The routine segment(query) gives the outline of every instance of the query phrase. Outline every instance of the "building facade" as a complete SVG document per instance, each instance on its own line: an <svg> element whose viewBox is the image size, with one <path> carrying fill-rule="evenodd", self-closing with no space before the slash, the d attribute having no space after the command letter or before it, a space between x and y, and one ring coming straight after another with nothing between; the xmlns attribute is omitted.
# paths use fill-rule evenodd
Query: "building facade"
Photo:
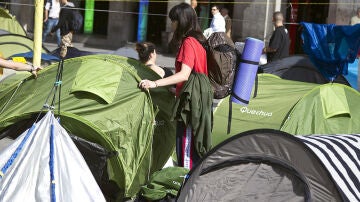
<svg viewBox="0 0 360 202"><path fill-rule="evenodd" d="M79 8L85 19L85 26L92 29L84 30L81 34L85 44L100 46L115 49L122 46L128 42L136 42L139 38L139 30L145 31L143 40L151 41L162 46L166 51L167 43L171 37L171 23L167 15L170 9L180 1L153 1L149 0L129 1L118 1L74 0L75 5ZM228 8L233 22L232 31L232 36L234 41L243 41L248 37L253 37L268 42L273 30L272 19L272 13L275 11L281 11L286 17L286 24L291 36L291 45L293 53L301 51L299 45L299 38L298 23L302 21L318 23L331 23L341 25L348 25L350 19L355 13L357 7L360 7L360 2L352 0L320 0L315 2L308 0L251 0L247 1L235 0L222 1L221 6ZM30 32L32 32L34 25L33 17L28 16L34 16L34 0L0 0L0 4L7 6L11 13L16 16L19 22ZM199 21L203 29L207 28L211 19L210 7L214 1L197 0L198 4L196 11L199 17ZM148 2L144 10L141 3ZM185 2L190 3L190 0L182 0Z"/></svg>

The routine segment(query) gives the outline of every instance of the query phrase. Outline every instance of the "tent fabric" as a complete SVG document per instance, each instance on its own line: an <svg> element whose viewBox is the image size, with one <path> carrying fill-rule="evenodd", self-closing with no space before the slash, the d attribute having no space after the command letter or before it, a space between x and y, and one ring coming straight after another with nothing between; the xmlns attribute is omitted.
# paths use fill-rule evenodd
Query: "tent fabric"
<svg viewBox="0 0 360 202"><path fill-rule="evenodd" d="M301 22L302 29L303 51L309 55L311 60L319 70L328 80L332 81L337 76L342 74L347 75L348 63L353 63L360 47L360 24L354 25L352 26L348 25L318 24Z"/></svg>
<svg viewBox="0 0 360 202"><path fill-rule="evenodd" d="M135 196L141 185L145 184L151 173L162 168L173 151L175 143L175 123L170 121L171 111L164 111L171 108L175 98L165 87L157 89L149 93L138 88L138 83L144 75L149 79L157 78L158 76L139 62L132 59L111 55L91 55L64 60L64 69L62 75L62 80L60 100L61 106L60 116L62 126L70 133L100 145L110 152L118 152L108 160L107 172L110 180L116 183L120 190L118 195L123 198ZM47 92L53 87L58 64L56 63L39 72L37 80L28 75L18 73L3 80L0 85L0 132L11 126L23 120L30 119L41 109L47 97ZM107 92L107 88L116 89L116 93L111 102L108 102L98 95L87 91L72 91L73 84L81 77L88 80L87 75L103 87L99 91ZM120 75L117 88L111 84L115 80L107 79L110 71ZM58 100L53 104L58 107ZM82 72L81 68L90 70ZM154 109L159 112L155 115ZM95 79L92 75L98 75ZM84 75L79 75L81 71Z"/></svg>
<svg viewBox="0 0 360 202"><path fill-rule="evenodd" d="M3 35L0 35L0 51L4 58L8 58L12 56L12 55L29 52L29 51L33 51L34 44L33 40L25 36L13 34L7 34ZM50 51L43 46L41 52L46 54L50 52Z"/></svg>
<svg viewBox="0 0 360 202"><path fill-rule="evenodd" d="M342 87L333 85L335 86L328 87L330 88L322 87L320 90L320 98L323 111L324 118L327 119L338 115L345 114L350 116L350 112L348 104L344 90Z"/></svg>
<svg viewBox="0 0 360 202"><path fill-rule="evenodd" d="M10 33L26 36L26 33L24 29L19 23L16 19L16 17L9 13L9 12L7 9L3 8L0 7L0 30L4 30Z"/></svg>
<svg viewBox="0 0 360 202"><path fill-rule="evenodd" d="M336 83L322 84L323 85L287 80L268 74L258 74L258 85L257 94L254 98L254 90L248 106L233 104L232 109L231 129L229 135L223 135L227 132L229 109L229 97L220 101L214 111L214 118L212 134L213 146L240 132L261 128L265 128L281 130L294 135L325 134L338 134L342 133L351 134L360 133L360 116L360 108L357 106L360 101L360 94L354 89L348 86Z"/></svg>
<svg viewBox="0 0 360 202"><path fill-rule="evenodd" d="M154 136L152 149L153 149L151 172L152 173L158 170L163 167L173 152L175 147L175 130L176 123L171 119L173 111L173 107L175 104L175 98L170 91L168 87L158 87L160 88L150 89L150 95L157 113L156 112L155 123ZM158 74L143 65L140 61L135 59L112 55L107 55L108 59L116 61L119 63L128 63L134 67L137 74L143 79L157 80L161 78Z"/></svg>
<svg viewBox="0 0 360 202"><path fill-rule="evenodd" d="M232 104L232 121L230 133L226 136L229 108L229 97L222 99L218 104L214 111L214 117L212 134L213 146L232 136L244 131L261 128L280 129L283 121L293 106L307 93L319 84L308 83L286 80L270 74L258 74L258 86L257 95L254 99L253 95L247 107L239 104Z"/></svg>
<svg viewBox="0 0 360 202"><path fill-rule="evenodd" d="M332 82L329 80L320 73L307 55L292 55L278 60L276 60L261 66L259 66L259 71L265 73L273 74L278 76L284 79L296 81L315 83L320 84L324 84ZM349 82L347 80L343 75L340 75L335 78L334 83L339 83L350 86Z"/></svg>
<svg viewBox="0 0 360 202"><path fill-rule="evenodd" d="M360 127L359 120L360 111L358 104L360 101L360 93L357 91L347 86L333 83L334 84L326 84L316 87L310 91L301 99L298 102L289 112L285 120L280 129L281 130L294 135L326 134L355 134L360 133Z"/></svg>
<svg viewBox="0 0 360 202"><path fill-rule="evenodd" d="M258 130L247 131L236 135L226 140L211 150L189 173L181 189L177 199L179 201L272 201L345 201L336 180L330 174L330 173L314 152L296 136L276 130L264 129L256 129ZM358 172L358 168L351 167L354 169L354 173ZM347 155L346 149L341 148Z"/></svg>
<svg viewBox="0 0 360 202"><path fill-rule="evenodd" d="M189 171L189 169L181 167L167 167L152 174L150 179L148 183L141 187L140 194L141 197L147 200L154 201L163 199L167 197L167 196L175 198L176 197L185 178L185 177Z"/></svg>
<svg viewBox="0 0 360 202"><path fill-rule="evenodd" d="M106 201L100 189L90 171L83 157L65 130L60 125L51 112L48 112L45 117L28 130L21 135L8 147L0 153L0 165L3 176L0 179L0 201L55 201L79 201L83 200L88 201ZM53 137L54 150L50 149L51 137ZM12 164L7 167L9 160ZM52 158L54 163L50 165ZM49 171L53 168L53 172Z"/></svg>
<svg viewBox="0 0 360 202"><path fill-rule="evenodd" d="M307 137L298 136L318 157L323 164L326 168L330 172L331 176L337 184L342 194L345 199L344 201L360 201L360 163L359 159L360 149L359 145L360 139L360 134L355 135L340 135L318 136L305 136Z"/></svg>

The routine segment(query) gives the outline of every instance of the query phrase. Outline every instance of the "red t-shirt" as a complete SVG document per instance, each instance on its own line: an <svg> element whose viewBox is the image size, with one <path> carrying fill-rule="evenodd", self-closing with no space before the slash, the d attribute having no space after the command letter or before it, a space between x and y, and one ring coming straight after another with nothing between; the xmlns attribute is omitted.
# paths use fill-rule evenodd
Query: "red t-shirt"
<svg viewBox="0 0 360 202"><path fill-rule="evenodd" d="M188 37L184 39L182 44L177 54L175 65L175 71L178 72L182 69L181 68L182 63L186 64L196 72L199 73L208 74L207 67L207 62L206 51L200 43L195 38L191 37ZM176 95L179 95L180 92L184 83L185 82L181 82L176 85Z"/></svg>

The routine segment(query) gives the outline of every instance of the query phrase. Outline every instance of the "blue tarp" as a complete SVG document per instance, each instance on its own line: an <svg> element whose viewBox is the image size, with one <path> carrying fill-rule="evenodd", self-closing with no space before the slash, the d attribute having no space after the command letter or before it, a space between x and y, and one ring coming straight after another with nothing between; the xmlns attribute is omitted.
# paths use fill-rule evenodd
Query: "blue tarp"
<svg viewBox="0 0 360 202"><path fill-rule="evenodd" d="M41 60L48 61L60 61L60 58L57 57L49 54L41 53ZM11 57L20 57L29 58L33 58L33 51L28 51L30 52L21 53L12 55Z"/></svg>
<svg viewBox="0 0 360 202"><path fill-rule="evenodd" d="M346 80L347 79L350 84L352 88L359 90L360 88L360 86L358 86L358 71L359 59L357 59L353 62L355 63L349 63L348 69L348 73L349 74L345 75Z"/></svg>
<svg viewBox="0 0 360 202"><path fill-rule="evenodd" d="M303 29L302 33L303 47L304 52L309 55L310 59L324 76L330 80L333 80L337 76L342 74L346 76L348 69L348 63L353 63L360 47L360 24L354 25L353 26L347 25L321 24L317 24L301 22Z"/></svg>

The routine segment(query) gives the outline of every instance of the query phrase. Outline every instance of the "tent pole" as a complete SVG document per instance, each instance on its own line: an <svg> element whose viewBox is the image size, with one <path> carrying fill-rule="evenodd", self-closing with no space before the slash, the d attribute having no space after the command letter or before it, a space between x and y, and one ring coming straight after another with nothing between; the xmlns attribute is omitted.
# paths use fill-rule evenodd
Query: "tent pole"
<svg viewBox="0 0 360 202"><path fill-rule="evenodd" d="M44 0L35 0L35 5L34 24L34 45L33 49L34 51L33 64L36 66L40 66L41 64L41 60L42 42L42 38L43 18Z"/></svg>

